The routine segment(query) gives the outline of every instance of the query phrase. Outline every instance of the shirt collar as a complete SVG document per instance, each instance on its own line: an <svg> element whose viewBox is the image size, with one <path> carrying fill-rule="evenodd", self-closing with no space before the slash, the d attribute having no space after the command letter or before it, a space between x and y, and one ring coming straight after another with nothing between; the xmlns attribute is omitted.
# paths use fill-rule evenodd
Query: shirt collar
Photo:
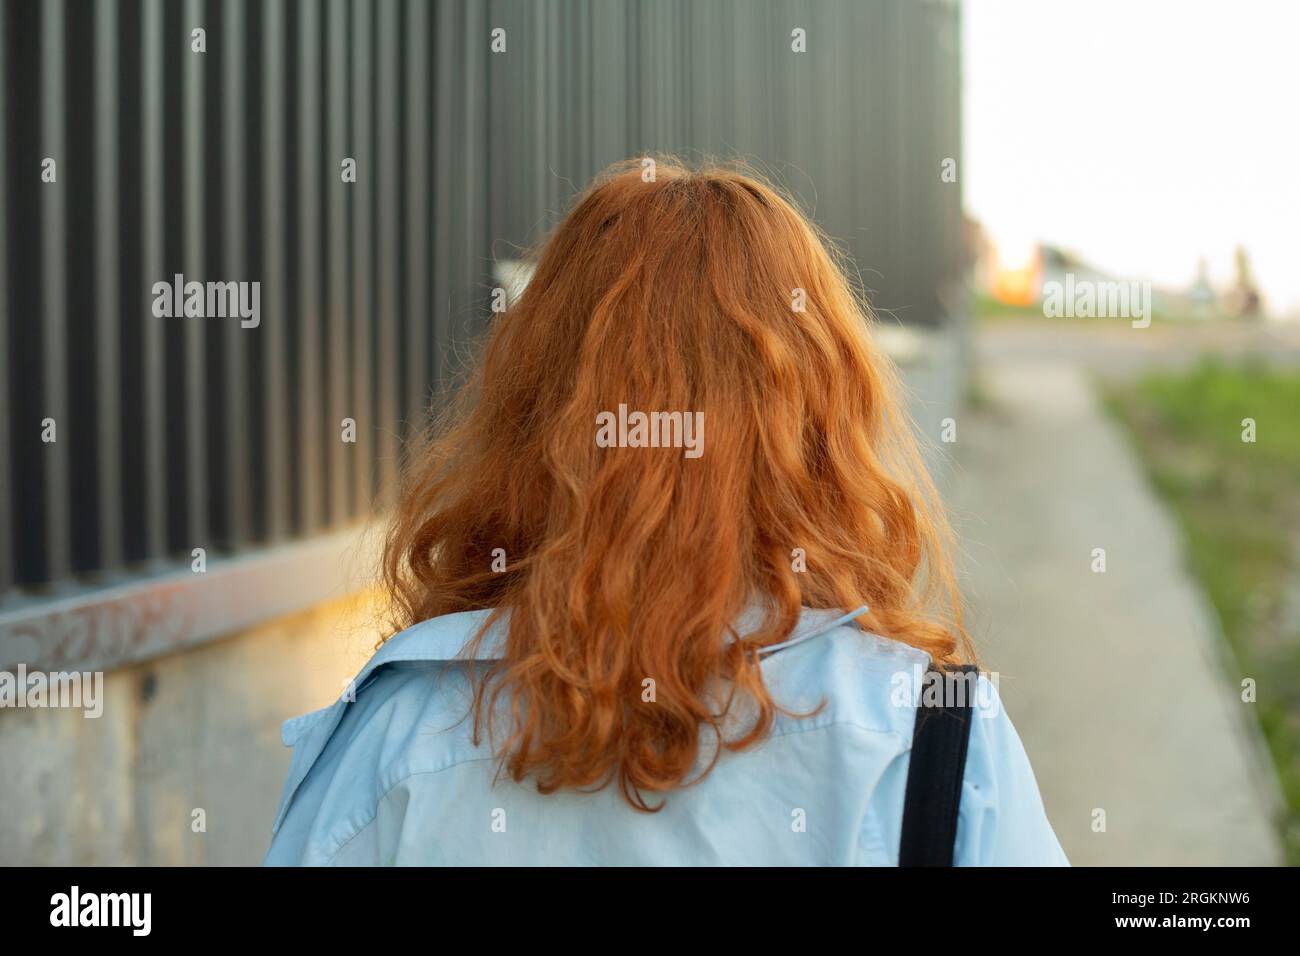
<svg viewBox="0 0 1300 956"><path fill-rule="evenodd" d="M375 669L385 664L406 661L500 660L504 654L508 625L508 614L502 615L472 649L467 647L493 611L487 609L454 613L424 621L393 636L377 652L356 680L358 684ZM803 608L796 627L785 641L764 648L759 652L765 656L852 622L869 611L864 604L855 610ZM761 624L765 608L752 603L736 620L735 631L742 636L754 633Z"/></svg>

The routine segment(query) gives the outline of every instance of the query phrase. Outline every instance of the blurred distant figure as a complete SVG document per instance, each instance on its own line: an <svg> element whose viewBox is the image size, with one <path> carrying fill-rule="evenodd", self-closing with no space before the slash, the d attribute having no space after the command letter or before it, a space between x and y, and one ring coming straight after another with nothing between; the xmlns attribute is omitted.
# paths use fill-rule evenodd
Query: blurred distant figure
<svg viewBox="0 0 1300 956"><path fill-rule="evenodd" d="M1227 294L1224 302L1227 312L1231 315L1239 317L1256 317L1260 315L1261 307L1260 295L1252 273L1248 255L1243 246L1238 246L1235 253L1235 267L1236 275L1233 287Z"/></svg>
<svg viewBox="0 0 1300 956"><path fill-rule="evenodd" d="M1199 319L1208 318L1214 313L1217 297L1210 282L1208 274L1208 265L1207 260L1203 257L1198 259L1196 277L1188 288L1186 294L1189 302L1192 315Z"/></svg>

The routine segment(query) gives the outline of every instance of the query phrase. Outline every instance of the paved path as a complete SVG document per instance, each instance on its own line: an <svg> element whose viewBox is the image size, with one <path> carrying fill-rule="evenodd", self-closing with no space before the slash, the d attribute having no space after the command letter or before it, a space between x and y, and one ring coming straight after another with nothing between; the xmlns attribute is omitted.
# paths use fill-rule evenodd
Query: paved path
<svg viewBox="0 0 1300 956"><path fill-rule="evenodd" d="M1274 864L1282 861L1271 819L1281 799L1248 708L1239 697L1239 674L1218 632L1215 616L1184 568L1178 531L1148 485L1121 432L1103 416L1078 365L1048 357L1003 356L980 371L989 407L962 416L948 485L971 594L973 630L987 666L1000 673L1000 689L1035 767L1051 820L1068 855L1076 865ZM1106 573L1091 571L1093 548L1106 549ZM1105 832L1093 832L1096 809L1105 811Z"/></svg>

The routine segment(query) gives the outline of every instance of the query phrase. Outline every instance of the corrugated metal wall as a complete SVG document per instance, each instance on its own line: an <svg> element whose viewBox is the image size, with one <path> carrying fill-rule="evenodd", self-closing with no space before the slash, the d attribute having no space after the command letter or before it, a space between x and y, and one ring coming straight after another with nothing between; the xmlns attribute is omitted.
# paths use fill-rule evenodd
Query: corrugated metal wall
<svg viewBox="0 0 1300 956"><path fill-rule="evenodd" d="M791 190L854 258L877 306L920 324L942 322L941 290L959 277L960 193L938 177L942 158L960 156L957 5L947 0L442 0L180 0L7 0L0 15L0 181L0 374L4 375L0 441L0 595L111 581L187 559L193 547L234 552L342 526L370 511L374 493L394 475L401 438L482 323L495 260L514 258L561 214L570 195L606 163L651 151L748 158ZM244 329L236 318L155 318L151 286L180 272L189 280L261 282L261 325ZM792 29L807 30L807 53L791 52ZM356 444L340 440L342 418L356 419ZM343 158L357 160L357 182L340 181ZM490 51L492 29L505 29L506 52ZM205 30L206 53L192 52L192 29ZM41 181L45 158L56 161L57 181ZM43 441L43 420L56 422L56 442Z"/></svg>

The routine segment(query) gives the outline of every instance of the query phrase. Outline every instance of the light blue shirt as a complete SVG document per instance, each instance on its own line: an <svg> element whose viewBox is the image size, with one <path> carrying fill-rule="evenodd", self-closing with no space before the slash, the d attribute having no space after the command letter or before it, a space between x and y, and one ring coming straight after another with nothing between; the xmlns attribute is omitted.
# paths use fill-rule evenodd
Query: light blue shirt
<svg viewBox="0 0 1300 956"><path fill-rule="evenodd" d="M284 723L283 740L295 750L266 860L267 865L896 865L916 703L929 657L915 648L862 631L843 612L805 609L790 639L763 652L763 673L777 703L798 714L826 705L812 717L777 716L771 737L743 752L726 752L703 780L665 794L664 809L650 815L630 808L614 785L592 794L568 791L542 796L529 780L517 784L502 774L489 744L471 742L472 719L464 719L473 693L463 650L489 612L463 612L426 621L389 639L356 677L354 696ZM991 681L980 676L962 792L955 852L956 865L1068 865L1048 820L1025 752ZM493 659L500 648L506 626L500 622L481 642L477 658ZM712 755L713 737L702 737L702 763Z"/></svg>

